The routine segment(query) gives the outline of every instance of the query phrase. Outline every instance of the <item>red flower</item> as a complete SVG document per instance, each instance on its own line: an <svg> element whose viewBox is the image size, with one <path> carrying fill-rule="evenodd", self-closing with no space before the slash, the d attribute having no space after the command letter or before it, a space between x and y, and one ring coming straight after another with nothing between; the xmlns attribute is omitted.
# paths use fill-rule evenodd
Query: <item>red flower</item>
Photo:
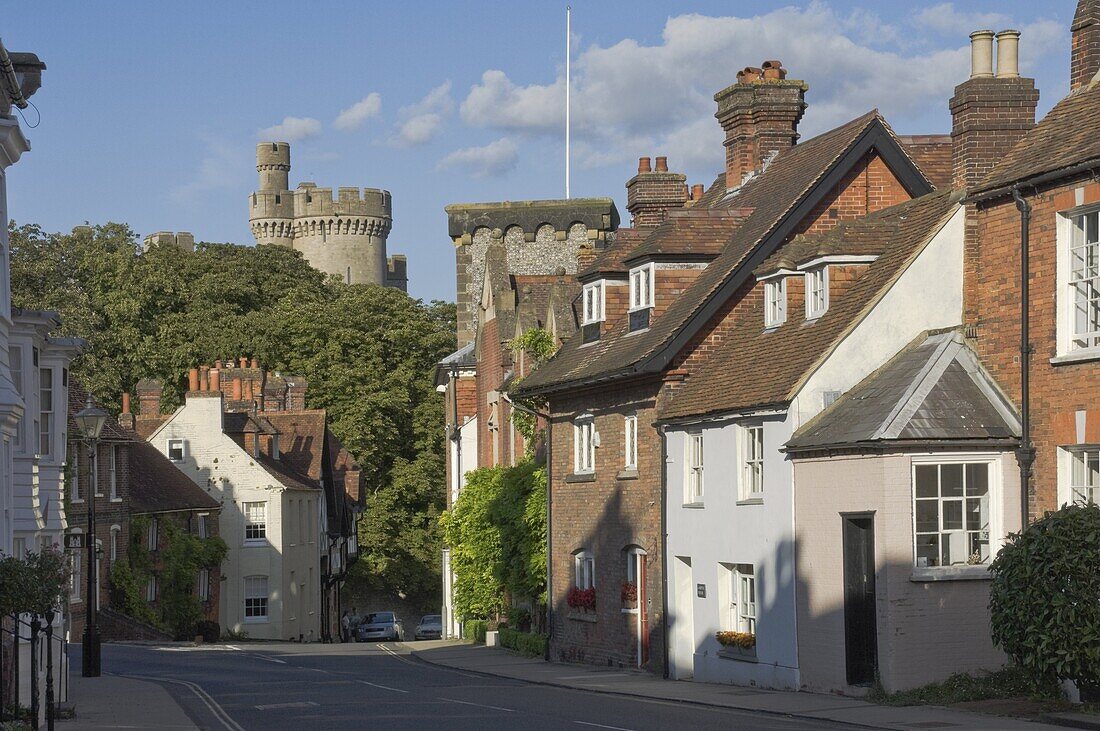
<svg viewBox="0 0 1100 731"><path fill-rule="evenodd" d="M594 610L596 603L596 595L594 587L584 590L574 586L569 591L567 595L567 603L569 607L576 609L578 608L583 609Z"/></svg>
<svg viewBox="0 0 1100 731"><path fill-rule="evenodd" d="M638 599L638 590L636 585L633 582L627 581L623 583L621 590L621 599L623 603L627 603L636 602Z"/></svg>

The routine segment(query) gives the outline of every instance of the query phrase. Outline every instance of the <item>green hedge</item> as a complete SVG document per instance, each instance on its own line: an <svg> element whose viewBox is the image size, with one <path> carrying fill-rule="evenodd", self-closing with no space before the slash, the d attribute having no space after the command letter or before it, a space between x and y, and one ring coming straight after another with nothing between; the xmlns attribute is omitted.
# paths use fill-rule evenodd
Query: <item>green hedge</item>
<svg viewBox="0 0 1100 731"><path fill-rule="evenodd" d="M484 645L489 624L486 620L467 620L464 624L464 635L465 639L470 639Z"/></svg>
<svg viewBox="0 0 1100 731"><path fill-rule="evenodd" d="M512 629L501 628L498 635L501 646L515 650L525 655L534 656L545 656L548 639L546 635L527 633Z"/></svg>

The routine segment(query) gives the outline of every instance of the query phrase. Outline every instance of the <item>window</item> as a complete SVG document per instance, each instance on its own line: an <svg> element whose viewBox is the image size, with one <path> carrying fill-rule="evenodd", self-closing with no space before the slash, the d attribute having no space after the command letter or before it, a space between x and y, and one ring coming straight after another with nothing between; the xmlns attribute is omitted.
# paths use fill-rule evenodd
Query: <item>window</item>
<svg viewBox="0 0 1100 731"><path fill-rule="evenodd" d="M624 468L628 470L637 470L637 415L626 416L624 422Z"/></svg>
<svg viewBox="0 0 1100 731"><path fill-rule="evenodd" d="M151 518L148 526L147 541L148 550L152 551L156 551L158 547L159 527L157 518Z"/></svg>
<svg viewBox="0 0 1100 731"><path fill-rule="evenodd" d="M595 449L596 435L593 417L588 416L580 418L574 422L574 459L575 473L591 473L595 471Z"/></svg>
<svg viewBox="0 0 1100 731"><path fill-rule="evenodd" d="M766 328L776 327L784 323L788 317L786 311L787 305L786 278L782 277L765 282L765 324Z"/></svg>
<svg viewBox="0 0 1100 731"><path fill-rule="evenodd" d="M582 550L575 554L575 585L578 589L585 590L593 588L595 584L594 557L590 551Z"/></svg>
<svg viewBox="0 0 1100 731"><path fill-rule="evenodd" d="M703 500L704 479L703 468L703 436L701 432L686 434L686 457L685 461L686 467L685 504L701 504Z"/></svg>
<svg viewBox="0 0 1100 731"><path fill-rule="evenodd" d="M209 514L205 513L201 513L197 515L197 531L198 537L204 539L209 537L209 529L208 524Z"/></svg>
<svg viewBox="0 0 1100 731"><path fill-rule="evenodd" d="M635 310L654 307L653 293L654 265L650 263L631 270L630 275L630 309Z"/></svg>
<svg viewBox="0 0 1100 731"><path fill-rule="evenodd" d="M266 502L244 502L245 528L245 541L262 541L266 540Z"/></svg>
<svg viewBox="0 0 1100 731"><path fill-rule="evenodd" d="M197 582L197 595L200 601L206 601L210 599L211 590L210 575L210 570L206 567L199 570Z"/></svg>
<svg viewBox="0 0 1100 731"><path fill-rule="evenodd" d="M9 345L10 361L10 369L13 382L16 390L19 395L25 397L24 387L23 366L23 351L22 346L14 345ZM21 419L17 426L14 441L14 445L17 449L22 447L23 420Z"/></svg>
<svg viewBox="0 0 1100 731"><path fill-rule="evenodd" d="M118 447L111 444L108 448L108 462L110 498L113 502L119 500L117 479Z"/></svg>
<svg viewBox="0 0 1100 731"><path fill-rule="evenodd" d="M914 469L915 566L926 567L987 564L990 559L990 467L988 463L915 464Z"/></svg>
<svg viewBox="0 0 1100 731"><path fill-rule="evenodd" d="M583 291L583 324L598 322L604 321L604 286L602 281L597 282L585 285Z"/></svg>
<svg viewBox="0 0 1100 731"><path fill-rule="evenodd" d="M764 484L763 478L764 434L764 429L762 425L741 427L741 500L748 500L758 499L763 496Z"/></svg>
<svg viewBox="0 0 1100 731"><path fill-rule="evenodd" d="M1071 464L1071 498L1072 502L1095 503L1100 503L1100 448L1094 447L1092 448L1070 452Z"/></svg>
<svg viewBox="0 0 1100 731"><path fill-rule="evenodd" d="M168 439L167 450L169 459L174 462L182 462L185 457L185 440L179 439Z"/></svg>
<svg viewBox="0 0 1100 731"><path fill-rule="evenodd" d="M828 266L822 266L806 273L806 319L814 319L824 314L828 307Z"/></svg>
<svg viewBox="0 0 1100 731"><path fill-rule="evenodd" d="M117 561L117 552L118 538L121 529L119 525L113 525L110 530L109 547L109 560L112 565Z"/></svg>
<svg viewBox="0 0 1100 731"><path fill-rule="evenodd" d="M26 554L26 539L21 537L19 538L13 538L13 549L12 556L17 559L23 559Z"/></svg>
<svg viewBox="0 0 1100 731"><path fill-rule="evenodd" d="M148 580L146 590L146 600L149 602L155 602L157 598L157 578L155 574L152 574Z"/></svg>
<svg viewBox="0 0 1100 731"><path fill-rule="evenodd" d="M69 477L70 481L70 497L72 502L77 503L83 501L80 487L80 446L74 445L71 452L71 465Z"/></svg>
<svg viewBox="0 0 1100 731"><path fill-rule="evenodd" d="M1069 277L1070 329L1069 350L1073 351L1100 347L1100 235L1098 223L1099 211L1094 211L1073 217L1069 256Z"/></svg>
<svg viewBox="0 0 1100 731"><path fill-rule="evenodd" d="M51 455L51 438L53 422L54 401L53 382L52 384L53 368L40 368L40 439L39 454L43 456Z"/></svg>
<svg viewBox="0 0 1100 731"><path fill-rule="evenodd" d="M245 621L261 621L266 620L268 613L268 578L264 576L245 577Z"/></svg>
<svg viewBox="0 0 1100 731"><path fill-rule="evenodd" d="M300 499L297 503L298 533L298 543L302 545L306 545L306 530L308 526L305 517L305 501Z"/></svg>
<svg viewBox="0 0 1100 731"><path fill-rule="evenodd" d="M738 565L734 574L736 581L736 631L756 635L756 597L754 569L752 565Z"/></svg>
<svg viewBox="0 0 1100 731"><path fill-rule="evenodd" d="M70 578L70 598L72 602L76 602L80 601L83 582L82 571L83 549L73 549L70 556L72 571ZM76 534L77 530L72 532Z"/></svg>

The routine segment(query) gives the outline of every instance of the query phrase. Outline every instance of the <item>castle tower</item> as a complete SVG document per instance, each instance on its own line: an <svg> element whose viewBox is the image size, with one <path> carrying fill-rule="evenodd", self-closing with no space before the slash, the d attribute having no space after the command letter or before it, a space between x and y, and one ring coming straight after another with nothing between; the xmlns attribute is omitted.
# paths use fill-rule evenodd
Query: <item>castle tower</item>
<svg viewBox="0 0 1100 731"><path fill-rule="evenodd" d="M392 225L391 200L389 191L371 188L339 187L334 198L332 188L322 188L311 182L300 182L296 190L289 190L290 153L289 144L281 142L263 142L257 145L257 168L260 188L250 196L250 225L257 243L288 246L300 251L309 263L320 271L338 276L347 283L404 287L405 277L395 278L390 272L397 263L386 259L386 241Z"/></svg>

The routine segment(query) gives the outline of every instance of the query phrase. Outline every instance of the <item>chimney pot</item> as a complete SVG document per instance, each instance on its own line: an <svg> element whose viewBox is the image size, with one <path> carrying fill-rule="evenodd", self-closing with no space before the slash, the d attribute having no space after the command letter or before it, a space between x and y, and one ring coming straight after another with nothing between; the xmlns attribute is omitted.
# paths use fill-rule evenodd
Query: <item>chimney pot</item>
<svg viewBox="0 0 1100 731"><path fill-rule="evenodd" d="M188 375L188 390L192 392L198 391L200 385L199 372L199 368L190 368Z"/></svg>
<svg viewBox="0 0 1100 731"><path fill-rule="evenodd" d="M239 368L244 369L248 367L248 358L245 356L241 356L239 363Z"/></svg>
<svg viewBox="0 0 1100 731"><path fill-rule="evenodd" d="M258 358L254 357L251 360L250 368L254 369L258 369L259 367L259 363Z"/></svg>
<svg viewBox="0 0 1100 731"><path fill-rule="evenodd" d="M131 413L131 397L129 392L123 392L121 396L122 400L122 413L127 414Z"/></svg>
<svg viewBox="0 0 1100 731"><path fill-rule="evenodd" d="M199 374L199 391L205 392L209 390L209 367L205 366L201 366Z"/></svg>
<svg viewBox="0 0 1100 731"><path fill-rule="evenodd" d="M220 391L220 372L219 368L214 368L209 371L209 386L211 391Z"/></svg>
<svg viewBox="0 0 1100 731"><path fill-rule="evenodd" d="M222 369L223 365L223 361L219 359L220 360L216 360L215 365L214 367L219 370Z"/></svg>
<svg viewBox="0 0 1100 731"><path fill-rule="evenodd" d="M996 33L997 47L997 78L1019 78L1018 56L1020 31L1009 29Z"/></svg>
<svg viewBox="0 0 1100 731"><path fill-rule="evenodd" d="M778 60L769 60L762 63L763 78L770 80L780 80L786 78L786 71L782 66L782 62Z"/></svg>
<svg viewBox="0 0 1100 731"><path fill-rule="evenodd" d="M657 156L655 162L655 170L658 172L668 172L667 160L667 156Z"/></svg>
<svg viewBox="0 0 1100 731"><path fill-rule="evenodd" d="M979 30L970 34L972 59L971 78L993 78L993 46L994 32L990 30Z"/></svg>
<svg viewBox="0 0 1100 731"><path fill-rule="evenodd" d="M651 161L649 157L640 157L638 165L638 173L644 173L651 172Z"/></svg>
<svg viewBox="0 0 1100 731"><path fill-rule="evenodd" d="M240 377L234 377L232 381L232 399L235 401L241 401L243 398L243 385Z"/></svg>
<svg viewBox="0 0 1100 731"><path fill-rule="evenodd" d="M705 189L703 184L694 184L692 190L692 199L698 201L705 194Z"/></svg>
<svg viewBox="0 0 1100 731"><path fill-rule="evenodd" d="M755 67L747 67L737 73L736 79L738 84L747 85L761 80L763 75L763 70Z"/></svg>

